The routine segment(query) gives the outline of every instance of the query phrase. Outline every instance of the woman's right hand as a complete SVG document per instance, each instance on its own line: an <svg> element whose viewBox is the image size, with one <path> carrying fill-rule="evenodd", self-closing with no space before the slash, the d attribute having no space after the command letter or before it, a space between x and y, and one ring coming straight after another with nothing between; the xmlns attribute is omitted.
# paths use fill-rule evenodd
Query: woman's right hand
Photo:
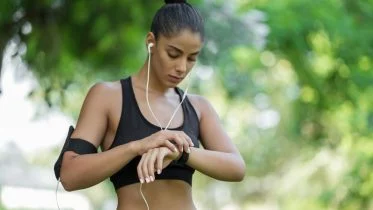
<svg viewBox="0 0 373 210"><path fill-rule="evenodd" d="M170 149L172 151L177 152L178 149L180 153L184 151L189 152L189 147L193 147L194 145L190 137L183 132L184 131L165 130L161 130L161 131L155 133L147 137L135 142L137 142L138 146L138 155L141 155L145 153L149 150L155 148L162 147L166 147Z"/></svg>
<svg viewBox="0 0 373 210"><path fill-rule="evenodd" d="M162 170L166 167L174 160L178 159L181 154L180 152L174 152L168 148L166 147L158 147L160 148L151 149L142 155L141 159L137 167L138 176L141 183L144 183L144 180L146 183L153 182L155 179L155 172L156 170L158 174L161 174Z"/></svg>

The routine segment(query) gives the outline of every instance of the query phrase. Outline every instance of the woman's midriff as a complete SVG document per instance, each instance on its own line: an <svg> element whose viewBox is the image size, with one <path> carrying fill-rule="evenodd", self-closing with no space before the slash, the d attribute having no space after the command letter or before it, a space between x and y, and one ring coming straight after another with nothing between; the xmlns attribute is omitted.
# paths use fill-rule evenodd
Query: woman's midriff
<svg viewBox="0 0 373 210"><path fill-rule="evenodd" d="M142 191L149 206L150 210L166 210L170 209L185 210L196 210L192 197L192 191L191 186L187 183L183 181L179 180L157 180L151 183L146 183L142 184ZM140 191L140 183L136 183L122 187L117 190L118 204L117 210L147 210L145 202L142 197Z"/></svg>

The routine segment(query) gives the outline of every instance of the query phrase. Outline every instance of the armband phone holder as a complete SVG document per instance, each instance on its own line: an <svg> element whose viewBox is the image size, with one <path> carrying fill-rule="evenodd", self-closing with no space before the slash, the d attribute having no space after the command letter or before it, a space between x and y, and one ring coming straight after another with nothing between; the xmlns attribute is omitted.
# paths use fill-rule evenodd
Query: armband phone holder
<svg viewBox="0 0 373 210"><path fill-rule="evenodd" d="M70 138L74 130L74 127L70 125L67 136L61 151L57 160L54 165L54 172L57 180L59 180L60 176L60 171L62 163L63 155L64 153L67 149L69 145L71 138Z"/></svg>

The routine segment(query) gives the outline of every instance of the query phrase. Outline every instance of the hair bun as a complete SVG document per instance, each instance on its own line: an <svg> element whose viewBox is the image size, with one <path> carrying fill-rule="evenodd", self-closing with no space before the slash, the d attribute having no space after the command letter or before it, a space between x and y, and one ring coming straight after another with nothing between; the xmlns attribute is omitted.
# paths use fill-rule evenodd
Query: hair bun
<svg viewBox="0 0 373 210"><path fill-rule="evenodd" d="M167 4L180 3L187 3L187 1L185 0L165 0L166 5Z"/></svg>

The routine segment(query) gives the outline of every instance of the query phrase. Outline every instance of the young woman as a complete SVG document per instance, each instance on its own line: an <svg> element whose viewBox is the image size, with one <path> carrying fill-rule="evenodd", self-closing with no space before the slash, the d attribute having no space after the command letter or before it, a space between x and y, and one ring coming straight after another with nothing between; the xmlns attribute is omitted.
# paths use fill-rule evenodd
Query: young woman
<svg viewBox="0 0 373 210"><path fill-rule="evenodd" d="M83 104L76 128L69 137L71 146L76 143L77 147L63 153L60 181L67 192L90 187L110 178L116 190L118 201L118 210L141 209L163 210L167 209L188 210L196 209L192 197L192 176L195 170L213 178L226 181L241 181L245 173L245 163L221 124L217 114L210 103L202 96L187 94L176 86L185 79L195 64L204 41L203 21L198 11L185 1L166 1L166 4L157 11L145 41L150 54L138 73L115 82L96 83L89 91ZM96 153L100 145L103 152ZM204 148L200 148L200 142Z"/></svg>

